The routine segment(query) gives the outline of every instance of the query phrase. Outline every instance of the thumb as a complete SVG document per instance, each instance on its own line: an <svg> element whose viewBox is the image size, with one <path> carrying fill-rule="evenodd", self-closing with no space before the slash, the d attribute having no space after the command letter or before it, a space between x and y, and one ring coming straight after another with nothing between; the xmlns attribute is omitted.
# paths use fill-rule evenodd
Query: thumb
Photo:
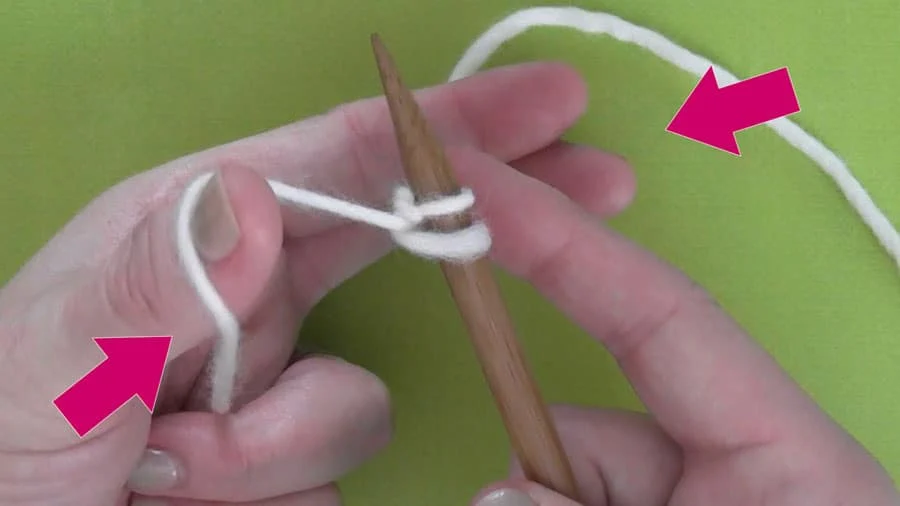
<svg viewBox="0 0 900 506"><path fill-rule="evenodd" d="M173 337L168 359L173 360L214 336L214 323L185 274L176 245L176 218L181 202L181 191L151 209L123 239L106 261L61 285L60 289L34 304L21 333L22 346L15 348L16 362L26 369L21 376L38 378L38 388L29 397L40 396L41 414L53 409L50 401L103 361L102 353L93 341L93 337L164 335ZM277 200L264 178L248 169L228 167L211 178L203 189L192 221L194 242L207 267L207 275L228 307L239 319L248 315L259 301L277 264L282 244L282 220ZM54 419L64 428L66 423L54 412ZM105 233L101 221L95 233Z"/></svg>
<svg viewBox="0 0 900 506"><path fill-rule="evenodd" d="M86 284L76 291L68 306L67 323L80 334L75 339L94 336L127 335L169 335L173 337L169 361L197 346L214 334L214 323L190 282L178 252L176 226L182 196L179 192L141 220L118 248L109 262L92 275ZM275 269L282 245L282 220L277 200L265 179L249 169L231 168L213 174L201 188L190 224L191 237L210 281L232 313L242 318L254 310Z"/></svg>
<svg viewBox="0 0 900 506"><path fill-rule="evenodd" d="M474 501L473 506L581 506L580 504L570 499L533 482L518 482L516 483L507 483L493 486L481 493L478 498Z"/></svg>

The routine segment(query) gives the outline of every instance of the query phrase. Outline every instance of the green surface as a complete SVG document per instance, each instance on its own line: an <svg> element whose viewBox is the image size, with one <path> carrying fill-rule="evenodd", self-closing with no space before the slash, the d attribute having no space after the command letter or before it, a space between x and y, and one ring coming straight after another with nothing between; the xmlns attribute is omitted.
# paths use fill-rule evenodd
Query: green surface
<svg viewBox="0 0 900 506"><path fill-rule="evenodd" d="M51 234L100 191L122 178L184 154L296 120L350 100L379 93L367 37L375 29L387 39L411 86L442 82L472 39L505 14L533 3L494 0L426 2L420 0L350 1L156 1L11 2L0 3L0 152L5 167L0 172L0 234L7 239L0 255L0 279L7 279ZM541 29L514 40L491 64L550 58L570 61L585 74L591 89L590 111L567 137L620 152L634 164L640 182L637 202L612 225L683 269L708 288L832 415L870 449L900 479L900 408L894 398L900 379L900 282L895 269L829 181L815 166L764 127L738 134L744 157L736 158L665 133L663 128L697 80L631 46L562 29ZM348 505L465 505L474 491L504 473L508 456L504 434L437 268L404 255L392 255L327 298L309 321L303 337L372 369L386 381L395 396L397 438L389 450L344 481ZM609 12L654 29L746 77L788 65L804 110L794 118L842 155L891 218L900 224L900 166L895 155L900 103L894 90L900 77L900 7L895 0L829 1L613 0L577 4ZM605 353L522 283L503 279L511 308L548 399L637 408L636 400Z"/></svg>

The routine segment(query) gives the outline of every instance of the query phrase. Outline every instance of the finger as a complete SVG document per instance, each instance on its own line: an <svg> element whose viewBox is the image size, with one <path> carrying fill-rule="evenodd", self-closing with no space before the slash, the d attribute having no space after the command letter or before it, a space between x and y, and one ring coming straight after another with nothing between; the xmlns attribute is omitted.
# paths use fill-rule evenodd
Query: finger
<svg viewBox="0 0 900 506"><path fill-rule="evenodd" d="M629 166L619 158L592 148L561 143L555 143L547 148L512 162L513 167L530 177L554 186L568 197L602 217L609 217L626 207L634 195L634 177ZM302 313L308 310L330 291L391 250L393 246L387 234L367 226L349 224L329 229L318 234L298 239L289 239L287 247L291 275ZM470 156L460 154L460 149L450 149L448 154L462 182L474 188L481 198L482 189L495 186L490 180L505 176L497 172L497 161L486 157L475 160ZM508 166L502 170L509 173Z"/></svg>
<svg viewBox="0 0 900 506"><path fill-rule="evenodd" d="M82 335L132 335L138 332L148 335L174 335L170 361L213 335L213 325L184 272L177 250L174 218L180 202L171 202L150 211L148 215L119 246L112 259L78 290L73 291L66 307L66 323ZM281 253L282 241L280 214L277 202L265 181L252 171L237 169L221 171L220 186L214 177L207 186L197 210L193 235L198 252L210 264L207 268L209 278L232 311L242 318L255 310L270 283Z"/></svg>
<svg viewBox="0 0 900 506"><path fill-rule="evenodd" d="M39 378L15 403L30 411L37 424L49 424L43 432L18 424L26 433L10 436L13 441L29 442L32 433L57 434L63 439L32 441L34 449L72 443L77 439L50 401L104 359L92 338L96 336L132 336L161 335L174 336L168 360L173 360L214 335L213 324L183 272L174 240L176 202L168 202L151 209L129 235L120 240L110 260L98 267L58 281L58 287L32 306L23 323L22 336L29 336L13 347L12 368L2 368L2 379L15 383L17 378ZM198 212L197 240L200 251L211 260L210 277L229 307L241 318L255 308L274 269L282 244L280 213L272 192L260 176L252 171L230 170L222 173L222 188L213 183L208 187ZM130 407L116 412L109 421L135 416L149 423L149 414L137 403L128 403ZM101 433L105 428L98 428L94 435Z"/></svg>
<svg viewBox="0 0 900 506"><path fill-rule="evenodd" d="M682 451L650 417L637 413L572 406L555 406L551 408L555 425L574 471L580 494L578 499L587 506L598 506L626 504L638 504L646 506L663 505L667 503L682 471ZM518 461L514 459L510 474L511 480L522 480L526 478Z"/></svg>
<svg viewBox="0 0 900 506"><path fill-rule="evenodd" d="M325 295L361 270L392 250L394 246L390 238L386 233L366 225L350 224L333 228L305 238L292 240L286 244L286 251L289 264L289 272L298 312L304 315L315 306Z"/></svg>
<svg viewBox="0 0 900 506"><path fill-rule="evenodd" d="M386 102L379 96L339 106L325 114L188 156L137 176L127 186L110 193L107 198L118 199L120 192L127 192L132 200L146 199L168 188L175 190L200 173L226 167L250 168L267 177L368 203L380 203L389 195L388 191L401 175L393 128ZM582 114L586 106L586 88L582 79L571 67L556 63L529 63L488 70L465 79L417 91L416 97L436 134L448 145L476 147L504 161L517 159L553 142ZM286 217L285 224L290 236L318 231L324 222L335 223L329 217L314 219L304 215Z"/></svg>
<svg viewBox="0 0 900 506"><path fill-rule="evenodd" d="M341 506L340 494L336 486L330 485L311 490L268 499L256 500L250 502L208 501L179 498L173 499L135 495L128 506L254 506Z"/></svg>
<svg viewBox="0 0 900 506"><path fill-rule="evenodd" d="M215 168L235 166L253 169L266 176L291 184L373 205L382 204L402 175L393 127L385 100L379 96L339 106L323 115L205 151L174 162L144 176L140 185L161 186L160 179L183 178L184 174L173 175L172 166L186 166L184 170L193 174ZM587 103L584 82L570 67L553 63L536 63L495 69L461 80L418 91L416 95L434 131L446 144L472 146L505 160L516 159L553 142L582 114ZM300 236L316 232L335 223L333 217L303 213L285 213L286 234Z"/></svg>
<svg viewBox="0 0 900 506"><path fill-rule="evenodd" d="M129 233L142 218L146 205L176 197L190 180L205 172L227 169L254 170L263 176L375 205L386 202L388 189L401 175L392 126L383 98L360 100L316 117L177 159L135 176L105 192L74 218L19 274L0 295L5 304L23 299L22 293L41 293L46 287L46 272L62 273L104 263L115 239ZM490 70L464 79L419 91L416 95L436 132L450 145L475 145L504 161L517 159L554 141L585 109L587 88L572 68L553 63L531 63ZM287 213L286 227L290 236L303 235L336 223L333 218L302 213ZM103 223L103 233L98 233L98 223ZM373 67L373 84L378 81ZM3 295L18 294L11 300Z"/></svg>
<svg viewBox="0 0 900 506"><path fill-rule="evenodd" d="M589 212L603 218L610 218L623 211L631 202L634 196L636 183L634 174L627 162L619 157L588 146L557 142L546 148L509 164L523 173L556 189Z"/></svg>
<svg viewBox="0 0 900 506"><path fill-rule="evenodd" d="M269 391L234 414L224 417L208 413L180 413L155 419L150 435L148 452L142 465L138 466L129 483L131 489L142 494L224 501L250 501L312 489L333 482L383 448L390 438L392 429L388 393L383 384L367 371L336 359L308 358L292 365Z"/></svg>
<svg viewBox="0 0 900 506"><path fill-rule="evenodd" d="M634 244L604 228L558 192L537 181L522 176L477 153L468 152L471 158L458 166L494 166L495 177L480 179L479 210L495 234L492 256L513 274L528 280L584 328L599 339L617 359L639 395L667 431L683 444L720 448L762 443L778 437L791 426L814 419L819 426L824 419L816 407L762 349L758 346L697 287L679 273Z"/></svg>

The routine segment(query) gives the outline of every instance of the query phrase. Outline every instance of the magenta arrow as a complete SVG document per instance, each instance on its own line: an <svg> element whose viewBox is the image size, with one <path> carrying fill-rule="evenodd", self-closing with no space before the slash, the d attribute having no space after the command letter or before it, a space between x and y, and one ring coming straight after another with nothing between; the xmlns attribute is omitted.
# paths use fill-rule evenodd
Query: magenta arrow
<svg viewBox="0 0 900 506"><path fill-rule="evenodd" d="M720 88L711 66L687 98L666 129L670 132L739 156L741 154L734 135L738 131L750 128L800 111L799 103L787 68L782 68Z"/></svg>
<svg viewBox="0 0 900 506"><path fill-rule="evenodd" d="M150 337L106 337L93 339L108 357L52 402L81 438L105 420L133 397L137 397L152 414L155 407L172 338L171 336Z"/></svg>

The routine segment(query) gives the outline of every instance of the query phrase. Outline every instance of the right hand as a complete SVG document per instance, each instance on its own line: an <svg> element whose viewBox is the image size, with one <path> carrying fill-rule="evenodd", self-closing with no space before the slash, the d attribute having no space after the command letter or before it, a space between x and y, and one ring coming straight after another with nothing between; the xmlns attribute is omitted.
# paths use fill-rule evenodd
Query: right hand
<svg viewBox="0 0 900 506"><path fill-rule="evenodd" d="M642 249L598 225L594 217L541 183L509 185L506 192L493 192L487 212L495 238L493 256L508 271L529 281L612 353L650 414L646 415L587 407L562 406L554 409L554 418L579 483L581 504L588 506L860 505L883 506L900 504L898 493L888 474L865 449L821 410L764 351L695 284ZM576 502L526 480L515 462L509 480L489 486L474 501L475 506L578 506ZM529 201L528 217L518 214L516 202Z"/></svg>

